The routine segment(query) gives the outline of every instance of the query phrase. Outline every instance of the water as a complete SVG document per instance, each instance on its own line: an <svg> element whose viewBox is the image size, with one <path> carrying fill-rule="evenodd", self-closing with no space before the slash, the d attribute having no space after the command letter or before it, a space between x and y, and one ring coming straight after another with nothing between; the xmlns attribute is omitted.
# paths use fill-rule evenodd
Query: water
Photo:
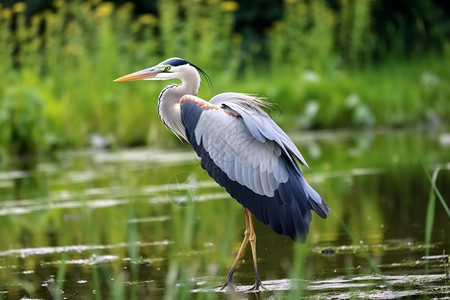
<svg viewBox="0 0 450 300"><path fill-rule="evenodd" d="M448 256L450 249L450 219L438 198L431 218L427 216L430 194L430 185L425 172L431 173L438 168L436 186L449 206L450 156L447 132L340 132L292 135L314 172L305 172L309 181L329 203L332 212L326 221L314 216L306 244L299 244L273 233L268 227L256 222L260 276L266 289L259 294L245 292L253 283L253 270L250 250L246 252L235 274L236 291L220 290L241 240L244 227L243 209L209 178L188 146L170 150L146 149L115 151L92 150L60 153L57 157L42 161L29 171L10 167L0 172L0 298L9 299L29 298L38 299L103 299L214 298L247 298L280 299L305 297L312 299L332 298L337 299L359 298L382 299L417 297L444 298L450 296ZM427 222L432 223L429 242L425 239Z"/></svg>

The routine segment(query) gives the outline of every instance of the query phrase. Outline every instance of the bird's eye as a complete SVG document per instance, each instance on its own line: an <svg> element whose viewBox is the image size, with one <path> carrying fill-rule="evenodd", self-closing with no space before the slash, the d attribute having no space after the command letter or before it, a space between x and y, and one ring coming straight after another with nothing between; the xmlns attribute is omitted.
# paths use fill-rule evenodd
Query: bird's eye
<svg viewBox="0 0 450 300"><path fill-rule="evenodd" d="M171 67L172 66L166 66L165 69L165 71L170 71Z"/></svg>

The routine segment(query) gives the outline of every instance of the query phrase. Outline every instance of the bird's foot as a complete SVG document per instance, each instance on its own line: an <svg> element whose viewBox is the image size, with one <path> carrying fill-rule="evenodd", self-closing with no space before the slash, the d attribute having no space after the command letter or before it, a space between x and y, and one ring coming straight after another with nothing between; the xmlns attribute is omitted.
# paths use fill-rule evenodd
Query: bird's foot
<svg viewBox="0 0 450 300"><path fill-rule="evenodd" d="M220 287L220 290L224 290L226 287L231 290L234 291L235 289L235 285L230 281L232 280L226 280L224 284Z"/></svg>
<svg viewBox="0 0 450 300"><path fill-rule="evenodd" d="M260 292L268 289L262 284L261 280L256 280L253 286L246 290L244 291L247 292ZM232 282L227 280L220 288L220 290L224 290L226 287L228 291L234 292L236 291L236 287Z"/></svg>
<svg viewBox="0 0 450 300"><path fill-rule="evenodd" d="M249 289L247 291L255 292L259 292L263 290L267 290L267 288L262 284L261 280L257 279L259 280L256 280L253 286Z"/></svg>

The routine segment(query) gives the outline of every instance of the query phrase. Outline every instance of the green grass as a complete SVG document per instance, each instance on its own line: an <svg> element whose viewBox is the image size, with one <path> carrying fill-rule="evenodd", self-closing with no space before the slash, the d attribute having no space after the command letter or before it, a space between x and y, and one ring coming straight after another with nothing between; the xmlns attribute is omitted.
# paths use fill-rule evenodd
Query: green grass
<svg viewBox="0 0 450 300"><path fill-rule="evenodd" d="M111 81L117 77L155 64L169 56L181 56L195 63L207 71L214 82L212 93L205 86L200 92L201 97L208 99L214 94L224 91L236 91L266 95L278 105L280 113L273 114L286 130L321 128L412 125L424 121L435 115L443 120L450 112L450 89L446 83L450 78L450 52L448 48L441 54L418 57L413 61L406 61L399 58L384 59L380 64L362 63L365 51L362 41L367 37L367 3L354 8L358 10L353 23L347 20L351 14L334 15L321 0L310 5L302 1L286 1L286 16L268 32L269 60L261 60L257 45L248 54L241 51L241 37L233 32L233 13L237 8L235 2L208 2L188 1L182 5L175 1L159 1L159 16L147 15L136 17L132 14L133 5L128 3L117 7L106 1L55 1L55 10L41 12L27 21L24 14L24 5L20 3L10 8L0 7L0 46L0 74L9 74L0 83L0 138L4 157L33 155L57 148L76 148L88 146L90 134L98 133L106 137L115 146L128 146L176 142L157 118L156 109L157 97L164 84L141 82L118 84ZM339 28L340 49L348 49L348 56L342 56L333 45L335 28ZM295 16L295 11L305 14L309 25L303 23ZM337 26L346 22L355 26ZM17 31L9 30L14 22Z"/></svg>
<svg viewBox="0 0 450 300"><path fill-rule="evenodd" d="M432 175L430 175L426 167L423 165L424 170L427 178L431 186L430 189L427 208L426 214L425 225L425 237L424 242L425 246L425 256L429 256L432 242L432 237L434 225L434 221L436 212L436 198L437 196L443 208L450 221L450 210L448 205L441 194L436 186L436 182L437 178L442 166L437 166L433 171ZM446 264L445 269L446 274L449 275L447 270L448 266L448 257L446 262L444 259L444 264ZM429 271L429 263L427 259L425 267L427 274ZM444 249L442 254L445 254L448 249Z"/></svg>

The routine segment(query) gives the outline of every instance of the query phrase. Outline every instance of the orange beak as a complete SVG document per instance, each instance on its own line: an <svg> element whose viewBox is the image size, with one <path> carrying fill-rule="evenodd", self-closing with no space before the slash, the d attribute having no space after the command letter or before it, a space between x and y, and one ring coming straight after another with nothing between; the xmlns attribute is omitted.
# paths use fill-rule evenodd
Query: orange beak
<svg viewBox="0 0 450 300"><path fill-rule="evenodd" d="M141 70L121 77L114 80L114 82L121 82L130 81L141 80L150 79L152 78L160 72L155 69L156 68L149 68L147 69Z"/></svg>

